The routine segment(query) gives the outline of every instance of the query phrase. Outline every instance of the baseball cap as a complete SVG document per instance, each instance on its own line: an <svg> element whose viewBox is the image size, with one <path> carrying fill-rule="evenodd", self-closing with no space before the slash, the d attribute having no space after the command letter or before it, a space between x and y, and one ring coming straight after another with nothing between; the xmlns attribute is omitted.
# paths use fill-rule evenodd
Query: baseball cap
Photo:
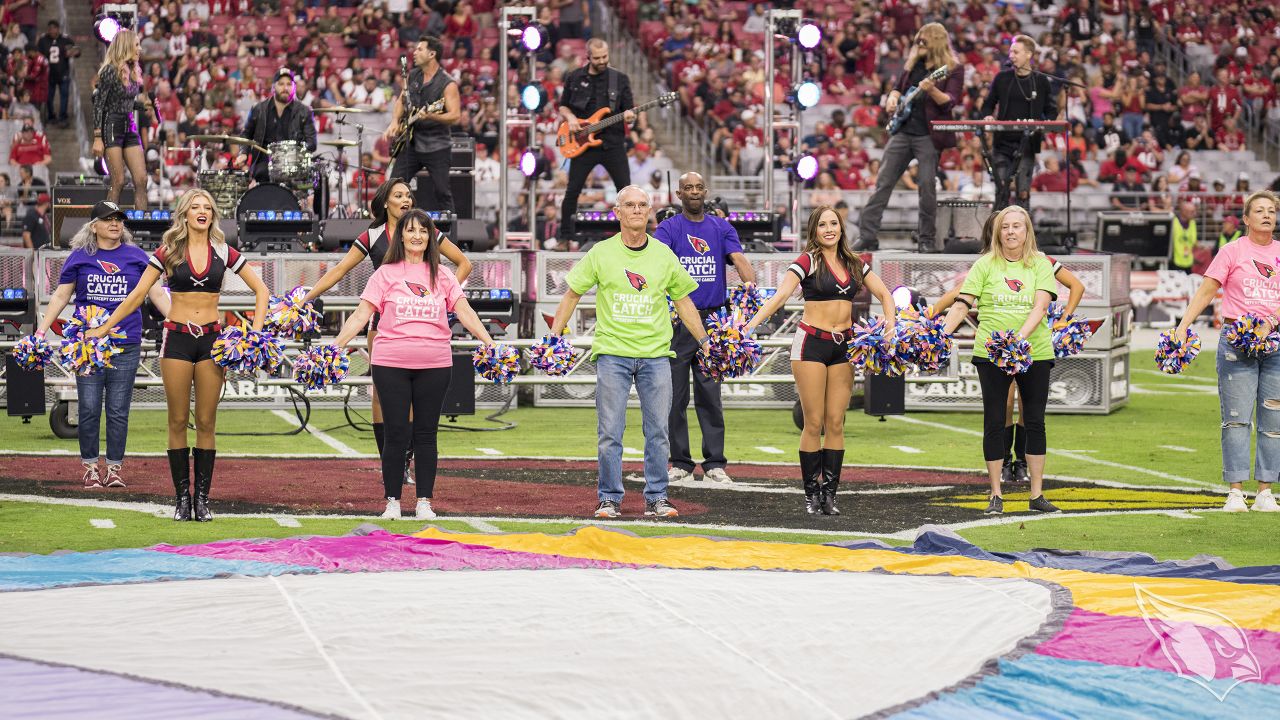
<svg viewBox="0 0 1280 720"><path fill-rule="evenodd" d="M294 72L286 67L282 67L274 74L272 82L274 83L283 77L287 77L291 80L295 80Z"/></svg>
<svg viewBox="0 0 1280 720"><path fill-rule="evenodd" d="M741 117L744 121L747 120L754 119L755 115L754 111L750 109L746 109L741 112Z"/></svg>
<svg viewBox="0 0 1280 720"><path fill-rule="evenodd" d="M36 199L36 204L46 204L51 202L51 196L47 193L40 193Z"/></svg>
<svg viewBox="0 0 1280 720"><path fill-rule="evenodd" d="M92 215L92 220L96 221L114 217L118 217L123 220L125 216L125 212L115 202L109 201L100 201L94 205Z"/></svg>

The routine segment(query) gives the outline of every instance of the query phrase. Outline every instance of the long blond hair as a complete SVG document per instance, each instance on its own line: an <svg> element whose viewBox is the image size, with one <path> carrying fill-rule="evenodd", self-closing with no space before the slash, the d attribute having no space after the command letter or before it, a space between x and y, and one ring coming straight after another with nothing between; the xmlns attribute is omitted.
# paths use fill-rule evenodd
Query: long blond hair
<svg viewBox="0 0 1280 720"><path fill-rule="evenodd" d="M112 41L105 52L103 61L98 71L99 76L107 67L114 67L118 73L121 84L126 86L131 82L141 82L142 76L141 65L137 62L132 63L132 70L127 58L133 48L137 46L139 42L138 34L133 30L121 29Z"/></svg>
<svg viewBox="0 0 1280 720"><path fill-rule="evenodd" d="M179 199L174 210L173 222L170 228L163 234L161 248L164 252L164 262L166 275L172 275L176 268L185 261L188 253L189 236L186 220L186 214L197 197L202 197L210 203L210 218L209 243L216 245L225 245L225 235L218 224L220 218L215 201L208 191L196 187L184 193Z"/></svg>
<svg viewBox="0 0 1280 720"><path fill-rule="evenodd" d="M91 220L80 228L72 237L69 244L72 250L81 250L89 255L95 254L99 248L96 228L97 220ZM120 240L120 245L133 244L133 236L127 228L123 228Z"/></svg>
<svg viewBox="0 0 1280 720"><path fill-rule="evenodd" d="M918 61L925 60L925 69L935 69L945 64L953 69L959 65L959 61L956 57L951 45L949 34L944 26L935 22L923 25L915 36L925 40L926 45L923 50L913 42L912 48L905 63L904 72L910 72Z"/></svg>
<svg viewBox="0 0 1280 720"><path fill-rule="evenodd" d="M1026 237L1023 247L1022 257L1020 261L1024 266L1029 268L1033 266L1036 259L1043 256L1038 249L1034 231L1029 213L1025 208L1017 205L1009 205L994 215L990 246L985 253L994 256L994 260L1002 260L1003 256L1000 251L1001 245L999 238L1004 219L1008 215L1014 212L1021 213L1024 217L1026 228Z"/></svg>

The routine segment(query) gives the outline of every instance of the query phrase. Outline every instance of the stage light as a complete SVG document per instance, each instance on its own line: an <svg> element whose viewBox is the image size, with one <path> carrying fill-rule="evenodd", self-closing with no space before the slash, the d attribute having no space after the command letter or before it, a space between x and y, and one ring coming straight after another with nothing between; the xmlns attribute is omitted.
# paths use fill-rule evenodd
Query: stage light
<svg viewBox="0 0 1280 720"><path fill-rule="evenodd" d="M110 44L121 29L120 23L116 18L104 15L98 18L94 24L94 32L96 37L102 42L106 44Z"/></svg>
<svg viewBox="0 0 1280 720"><path fill-rule="evenodd" d="M532 52L539 50L543 43L543 33L539 26L535 24L531 24L524 27L521 33L521 44L527 51Z"/></svg>
<svg viewBox="0 0 1280 720"><path fill-rule="evenodd" d="M534 113L541 108L543 99L541 89L535 84L531 83L524 86L520 93L522 107Z"/></svg>
<svg viewBox="0 0 1280 720"><path fill-rule="evenodd" d="M927 302L921 293L914 288L907 286L898 286L892 291L892 295L896 309L901 310L911 309L922 310L927 306Z"/></svg>
<svg viewBox="0 0 1280 720"><path fill-rule="evenodd" d="M538 165L538 159L536 154L531 150L526 150L522 155L519 162L519 166L522 173L527 177L532 178L537 171Z"/></svg>
<svg viewBox="0 0 1280 720"><path fill-rule="evenodd" d="M798 158L794 165L794 172L801 180L806 181L812 180L818 175L819 169L819 164L817 158L812 155L806 154Z"/></svg>
<svg viewBox="0 0 1280 720"><path fill-rule="evenodd" d="M819 103L821 99L821 88L816 82L810 81L806 81L797 85L794 90L794 96L797 103L802 109L807 109L813 107Z"/></svg>
<svg viewBox="0 0 1280 720"><path fill-rule="evenodd" d="M801 47L807 50L812 50L820 44L822 37L822 33L821 29L818 25L808 21L805 21L800 24L796 34L796 38Z"/></svg>

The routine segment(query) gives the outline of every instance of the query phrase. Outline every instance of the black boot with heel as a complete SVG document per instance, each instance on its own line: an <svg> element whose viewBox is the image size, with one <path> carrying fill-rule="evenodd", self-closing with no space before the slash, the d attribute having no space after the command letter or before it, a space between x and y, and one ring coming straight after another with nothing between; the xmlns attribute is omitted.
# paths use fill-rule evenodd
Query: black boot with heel
<svg viewBox="0 0 1280 720"><path fill-rule="evenodd" d="M824 515L839 515L840 511L836 505L836 495L840 481L844 454L845 450L822 449L822 497L821 510Z"/></svg>
<svg viewBox="0 0 1280 720"><path fill-rule="evenodd" d="M800 464L806 501L805 506L807 513L811 515L821 513L821 485L823 468L822 464L823 452L819 451L810 452L804 451L799 451Z"/></svg>
<svg viewBox="0 0 1280 720"><path fill-rule="evenodd" d="M167 452L176 498L175 510L173 520L178 521L191 521L191 505L189 448L185 448L169 449Z"/></svg>
<svg viewBox="0 0 1280 720"><path fill-rule="evenodd" d="M208 508L209 494L212 482L216 449L193 448L193 455L195 495L194 510L194 519L201 522L210 522L214 518Z"/></svg>

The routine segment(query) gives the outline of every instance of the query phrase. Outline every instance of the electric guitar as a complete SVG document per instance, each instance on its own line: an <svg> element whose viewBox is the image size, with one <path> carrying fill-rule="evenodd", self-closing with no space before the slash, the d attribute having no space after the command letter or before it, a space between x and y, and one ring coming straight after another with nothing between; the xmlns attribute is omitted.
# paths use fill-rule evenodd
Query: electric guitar
<svg viewBox="0 0 1280 720"><path fill-rule="evenodd" d="M610 108L604 107L599 109L589 117L584 119L580 118L580 126L578 132L572 133L567 122L562 123L557 130L556 144L564 158L575 158L590 148L598 146L604 141L596 138L596 133L623 120L626 111L610 115ZM671 92L661 95L656 99L632 108L633 112L638 113L654 107L666 106L679 99L678 93Z"/></svg>
<svg viewBox="0 0 1280 720"><path fill-rule="evenodd" d="M415 110L408 102L408 70L406 58L401 57L402 76L405 90L404 94L406 113L402 128L393 141L390 150L390 157L394 160L413 139L414 124L431 114L443 114L446 110L446 105L443 98Z"/></svg>
<svg viewBox="0 0 1280 720"><path fill-rule="evenodd" d="M901 97L896 111L887 123L887 131L891 134L896 134L906 122L912 113L914 102L920 94L920 87L919 83L911 88ZM945 79L950 74L950 65L944 64L928 75L925 79L935 83Z"/></svg>

